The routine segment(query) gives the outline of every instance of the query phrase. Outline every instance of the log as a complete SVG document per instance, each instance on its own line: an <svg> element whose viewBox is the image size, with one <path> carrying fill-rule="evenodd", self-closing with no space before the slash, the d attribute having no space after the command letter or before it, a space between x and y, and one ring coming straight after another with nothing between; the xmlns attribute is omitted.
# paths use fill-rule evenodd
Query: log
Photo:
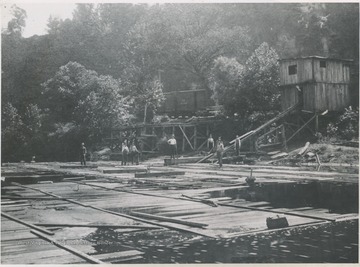
<svg viewBox="0 0 360 267"><path fill-rule="evenodd" d="M69 252L85 260L90 263L101 264L105 264L105 263L97 259L74 248L67 245L63 244L52 238L50 238L35 230L31 230L31 234L32 233L37 236Z"/></svg>
<svg viewBox="0 0 360 267"><path fill-rule="evenodd" d="M6 213L2 212L1 211L1 216L5 217L6 218L14 221L29 227L33 229L35 229L41 232L45 233L49 235L54 235L54 233L42 228L30 223L28 223L22 220L16 218Z"/></svg>
<svg viewBox="0 0 360 267"><path fill-rule="evenodd" d="M129 213L134 216L146 218L153 219L161 221L172 222L189 226L203 228L209 226L206 224L193 222L172 218L150 214L137 212L132 211L132 212Z"/></svg>

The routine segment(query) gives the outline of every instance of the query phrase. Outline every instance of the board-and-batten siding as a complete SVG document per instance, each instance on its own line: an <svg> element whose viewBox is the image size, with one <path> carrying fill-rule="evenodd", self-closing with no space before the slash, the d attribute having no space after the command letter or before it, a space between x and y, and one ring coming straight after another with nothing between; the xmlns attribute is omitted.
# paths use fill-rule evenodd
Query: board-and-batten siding
<svg viewBox="0 0 360 267"><path fill-rule="evenodd" d="M280 84L283 86L281 98L281 103L283 110L288 108L295 104L300 96L295 87L297 84L302 90L303 105L302 109L309 111L325 111L323 110L336 111L342 110L346 107L349 106L351 102L349 89L350 77L350 68L349 64L343 61L327 59L313 58L307 58L305 59L283 60L280 65ZM297 65L297 74L289 75L288 67L292 65ZM326 67L320 67L320 61L325 61Z"/></svg>
<svg viewBox="0 0 360 267"><path fill-rule="evenodd" d="M349 83L350 81L350 67L342 62L336 61L327 61L323 60L326 62L326 68L321 68L320 65L320 61L322 60L314 59L314 71L315 81L317 82L338 83Z"/></svg>
<svg viewBox="0 0 360 267"><path fill-rule="evenodd" d="M298 98L299 93L295 86L291 86L287 87L283 87L281 90L281 102L282 110L285 110L291 107L297 103L299 99Z"/></svg>
<svg viewBox="0 0 360 267"><path fill-rule="evenodd" d="M294 60L284 61L281 63L280 70L280 85L285 85L302 83L313 79L312 68L312 59L303 59L301 60ZM293 75L289 75L288 68L292 65L297 65L297 73Z"/></svg>
<svg viewBox="0 0 360 267"><path fill-rule="evenodd" d="M344 84L315 83L317 84L308 84L303 87L303 109L309 111L323 111L327 110L332 111L336 111L341 110L348 106L350 102L350 96L348 86Z"/></svg>

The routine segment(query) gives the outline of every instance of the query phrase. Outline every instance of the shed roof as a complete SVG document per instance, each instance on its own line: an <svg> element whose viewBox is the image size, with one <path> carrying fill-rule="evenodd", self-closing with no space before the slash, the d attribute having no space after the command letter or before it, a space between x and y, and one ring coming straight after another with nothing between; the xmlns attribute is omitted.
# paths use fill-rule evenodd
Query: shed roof
<svg viewBox="0 0 360 267"><path fill-rule="evenodd" d="M318 59L327 60L338 61L347 62L349 63L354 61L350 59L343 59L327 57L317 56L308 56L306 57L297 57L291 58L279 59L279 61L288 61L292 60L307 59Z"/></svg>

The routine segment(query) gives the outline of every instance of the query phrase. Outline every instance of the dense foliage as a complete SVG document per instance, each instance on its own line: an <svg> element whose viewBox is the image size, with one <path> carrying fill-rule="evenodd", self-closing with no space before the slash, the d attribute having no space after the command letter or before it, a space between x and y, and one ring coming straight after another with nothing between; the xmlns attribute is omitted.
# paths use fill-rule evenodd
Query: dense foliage
<svg viewBox="0 0 360 267"><path fill-rule="evenodd" d="M356 139L358 138L359 130L359 110L360 109L356 108L355 109L350 106L350 107L346 108L343 114L339 115L334 122L329 123L327 127L327 136L330 137L334 137L347 140Z"/></svg>
<svg viewBox="0 0 360 267"><path fill-rule="evenodd" d="M226 116L236 115L243 119L264 118L279 109L277 85L278 81L277 58L314 55L354 59L358 64L359 5L355 3L323 3L261 4L253 3L203 4L78 4L73 13L73 18L64 20L50 17L48 23L48 33L42 36L22 37L22 32L25 26L26 12L13 5L13 18L2 34L2 160L29 160L33 154L48 160L67 160L77 158L76 151L81 141L85 141L91 147L101 140L107 128L137 122L150 122L155 115L164 98L163 93L169 91L195 89L206 89L215 101L224 105Z"/></svg>

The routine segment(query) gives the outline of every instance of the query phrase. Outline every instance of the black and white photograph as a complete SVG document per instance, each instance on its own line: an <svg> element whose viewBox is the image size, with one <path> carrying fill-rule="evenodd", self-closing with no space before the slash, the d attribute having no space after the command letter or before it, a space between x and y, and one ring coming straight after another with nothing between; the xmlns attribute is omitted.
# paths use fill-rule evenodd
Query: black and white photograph
<svg viewBox="0 0 360 267"><path fill-rule="evenodd" d="M116 2L35 1L5 0L1 4L1 265L54 265L115 264L131 266L160 264L223 265L240 266L244 264L359 264L359 1L246 2L236 1L168 1Z"/></svg>

